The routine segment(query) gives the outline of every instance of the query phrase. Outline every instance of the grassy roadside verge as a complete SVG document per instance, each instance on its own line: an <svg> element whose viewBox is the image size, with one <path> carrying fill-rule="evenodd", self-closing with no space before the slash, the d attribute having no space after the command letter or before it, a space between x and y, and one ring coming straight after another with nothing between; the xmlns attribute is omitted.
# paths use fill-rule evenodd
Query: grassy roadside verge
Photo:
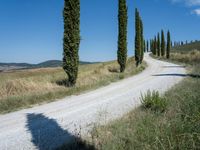
<svg viewBox="0 0 200 150"><path fill-rule="evenodd" d="M125 73L119 73L119 69L118 65L116 61L95 64L85 65L81 65L79 69L79 75L77 83L75 87L65 87L67 78L62 68L33 69L29 70L9 72L5 73L0 73L0 114L10 112L24 108L31 107L35 105L49 102L74 94L79 94L86 91L96 89L98 88L131 76L137 74L145 69L147 63L143 63L140 67L136 68L134 64L135 64L134 58L129 58L127 63L127 67Z"/></svg>
<svg viewBox="0 0 200 150"><path fill-rule="evenodd" d="M125 149L130 150L134 149L139 150L143 149L148 150L165 150L172 149L176 150L178 149L182 150L191 149L200 149L200 91L200 60L191 60L185 64L191 69L188 70L190 75L186 78L180 83L171 89L162 97L157 96L158 101L165 99L166 105L165 111L156 111L147 107L141 107L131 112L120 119L113 122L105 126L101 126L94 128L91 134L92 138L87 141L85 141L85 145L94 146L90 149L109 150L123 150ZM70 148L71 149L75 146L79 148L83 148L83 143L81 144L67 147L63 147L62 150ZM177 59L174 58L172 61L177 60L182 57L180 53L180 55L176 55ZM187 54L189 58L191 54Z"/></svg>

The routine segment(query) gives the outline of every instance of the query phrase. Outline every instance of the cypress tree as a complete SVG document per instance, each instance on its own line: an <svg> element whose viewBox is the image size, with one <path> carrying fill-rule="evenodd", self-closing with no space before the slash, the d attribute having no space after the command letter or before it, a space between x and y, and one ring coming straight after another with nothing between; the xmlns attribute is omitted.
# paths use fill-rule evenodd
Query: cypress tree
<svg viewBox="0 0 200 150"><path fill-rule="evenodd" d="M146 52L149 52L149 41L147 39L146 44Z"/></svg>
<svg viewBox="0 0 200 150"><path fill-rule="evenodd" d="M118 17L119 28L118 43L118 62L120 66L120 72L124 72L126 66L127 56L127 21L128 23L127 9L126 0L119 0Z"/></svg>
<svg viewBox="0 0 200 150"><path fill-rule="evenodd" d="M150 41L150 50L154 55L153 46L154 40L152 38Z"/></svg>
<svg viewBox="0 0 200 150"><path fill-rule="evenodd" d="M170 57L170 53L171 45L171 41L170 32L168 30L167 37L167 55L166 56L168 60Z"/></svg>
<svg viewBox="0 0 200 150"><path fill-rule="evenodd" d="M141 47L141 35L140 37L141 33L140 29L141 31L140 26L141 28L140 23L140 18L139 13L136 7L135 14L135 31L136 35L135 36L135 56L136 66L138 66L140 62Z"/></svg>
<svg viewBox="0 0 200 150"><path fill-rule="evenodd" d="M64 29L63 48L63 68L66 73L67 73L68 77L68 81L70 86L72 86L76 84L76 80L78 75L79 57L78 52L79 52L80 38L80 0L65 0L64 8L63 12L64 22Z"/></svg>
<svg viewBox="0 0 200 150"><path fill-rule="evenodd" d="M154 46L153 44L154 48L153 46L154 51L154 55L157 55L157 40L155 35L154 42Z"/></svg>
<svg viewBox="0 0 200 150"><path fill-rule="evenodd" d="M161 37L162 35L161 40L161 56L164 56L165 54L165 42L164 31L162 29L161 33Z"/></svg>
<svg viewBox="0 0 200 150"><path fill-rule="evenodd" d="M146 52L146 43L144 39L143 46L144 44L143 49L143 53Z"/></svg>
<svg viewBox="0 0 200 150"><path fill-rule="evenodd" d="M140 61L140 65L142 63L144 56L144 42L143 29L143 23L141 17L140 18L140 34L141 44L141 48Z"/></svg>
<svg viewBox="0 0 200 150"><path fill-rule="evenodd" d="M152 52L153 54L152 47L152 38L150 41L150 52Z"/></svg>
<svg viewBox="0 0 200 150"><path fill-rule="evenodd" d="M160 34L158 32L157 39L157 56L160 56Z"/></svg>

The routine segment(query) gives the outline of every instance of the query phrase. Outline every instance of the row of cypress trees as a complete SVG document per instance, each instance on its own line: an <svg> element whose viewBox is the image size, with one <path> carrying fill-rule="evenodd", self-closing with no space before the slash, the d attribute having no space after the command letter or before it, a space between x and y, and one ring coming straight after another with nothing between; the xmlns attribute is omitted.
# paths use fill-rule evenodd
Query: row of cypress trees
<svg viewBox="0 0 200 150"><path fill-rule="evenodd" d="M68 85L71 86L75 85L77 80L79 63L79 57L80 35L80 0L65 0L63 15L64 19L64 27L63 50L63 70L67 73L68 77ZM170 56L170 49L171 43L170 38L170 34L168 31L167 44L167 51L165 48L166 44L163 29L161 35L161 42L160 39L160 34L149 42L144 40L143 29L143 22L141 18L140 13L136 7L135 14L135 54L136 66L138 66L142 63L144 56L144 51L149 51L149 46L151 51L152 51L154 55L162 56L166 55L168 59ZM126 67L127 59L127 30L128 18L127 5L126 0L118 0L118 21L119 27L118 25L119 30L118 39L118 47L117 54L118 62L120 66L120 72L124 72Z"/></svg>
<svg viewBox="0 0 200 150"><path fill-rule="evenodd" d="M119 0L118 17L119 30L118 41L118 50L117 54L118 58L118 62L120 66L120 72L124 72L126 67L127 57L127 26L128 20L127 7L126 0ZM137 8L136 7L135 14L135 34L136 32L135 39L135 54L136 66L137 66L142 63L144 56L144 51L146 51L146 43L144 39L143 30L143 23L141 17ZM148 44L147 45L148 47Z"/></svg>
<svg viewBox="0 0 200 150"><path fill-rule="evenodd" d="M79 63L79 58L80 36L80 0L64 0L64 9L63 13L64 21L64 28L63 49L63 68L66 73L67 73L68 77L68 85L71 86L75 85L77 80ZM118 41L118 50L117 52L118 62L120 66L120 72L124 72L126 67L127 57L127 32L128 16L126 0L119 0L118 17L119 30ZM144 55L144 51L146 47L145 44L143 33L143 23L141 18L137 9L136 10L136 27L135 48L135 52L136 64L137 66L142 63Z"/></svg>
<svg viewBox="0 0 200 150"><path fill-rule="evenodd" d="M153 54L158 56L159 58L160 56L165 57L165 55L168 60L170 57L171 42L170 31L167 32L167 43L165 40L165 35L163 30L161 30L161 34L160 33L156 34L158 35L153 38L155 39L151 39L150 42L150 49ZM161 39L160 36L160 34L161 35Z"/></svg>

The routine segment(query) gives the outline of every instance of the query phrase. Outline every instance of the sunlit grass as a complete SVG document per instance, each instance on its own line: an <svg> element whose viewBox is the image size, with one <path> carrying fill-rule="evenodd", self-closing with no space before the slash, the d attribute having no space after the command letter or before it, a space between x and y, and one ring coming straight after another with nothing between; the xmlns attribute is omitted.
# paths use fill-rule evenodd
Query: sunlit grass
<svg viewBox="0 0 200 150"><path fill-rule="evenodd" d="M80 65L77 83L75 87L67 87L66 84L67 80L67 76L63 69L61 68L32 69L28 70L16 71L5 73L0 73L0 112L7 112L16 110L20 108L29 107L33 105L55 100L73 94L79 94L84 91L88 90L95 89L102 86L107 85L112 82L117 81L130 76L136 74L140 72L145 69L146 63L142 64L140 67L136 68L134 59L130 58L127 63L127 70L123 73L119 73L119 67L116 61L94 64L84 65Z"/></svg>

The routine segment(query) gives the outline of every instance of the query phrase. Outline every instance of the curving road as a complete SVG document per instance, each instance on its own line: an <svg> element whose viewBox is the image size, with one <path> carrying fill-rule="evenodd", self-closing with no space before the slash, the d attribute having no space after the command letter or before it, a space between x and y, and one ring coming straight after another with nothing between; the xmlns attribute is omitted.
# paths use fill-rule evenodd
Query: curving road
<svg viewBox="0 0 200 150"><path fill-rule="evenodd" d="M153 59L147 54L145 54L145 61L149 64L145 71L137 75L109 85L91 92L75 96L67 97L59 101L16 112L3 115L0 115L0 150L23 150L40 149L38 150L52 149L62 144L68 140L72 140L78 131L80 129L83 136L88 134L87 133L94 123L106 123L106 122L119 117L131 110L140 105L140 95L150 89L153 90L157 90L163 93L165 91L183 79L186 73L185 67Z"/></svg>

